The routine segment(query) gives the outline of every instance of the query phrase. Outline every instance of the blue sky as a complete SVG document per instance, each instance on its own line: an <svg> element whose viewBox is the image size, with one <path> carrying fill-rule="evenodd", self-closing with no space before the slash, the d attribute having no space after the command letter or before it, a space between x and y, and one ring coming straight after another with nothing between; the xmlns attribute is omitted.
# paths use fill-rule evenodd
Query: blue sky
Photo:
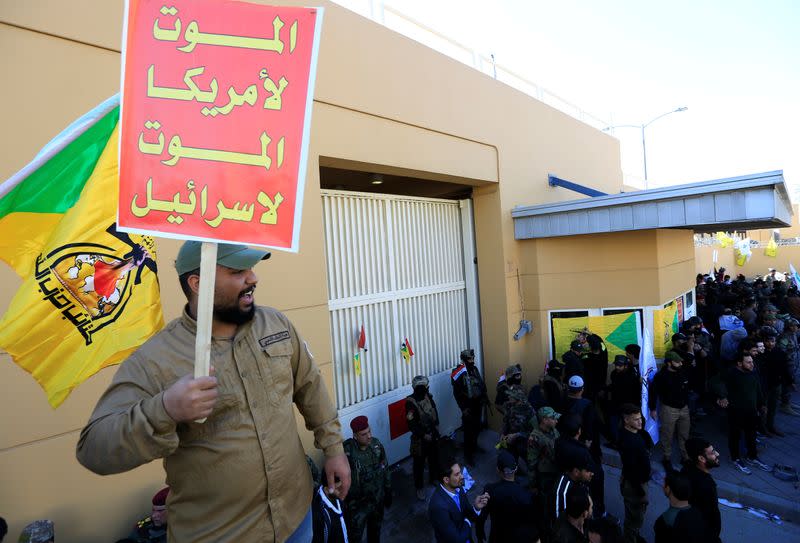
<svg viewBox="0 0 800 543"><path fill-rule="evenodd" d="M387 0L385 4L484 54L493 53L498 63L508 67L594 115L617 124L640 124L683 105L689 110L660 119L646 129L649 186L704 180L781 169L792 186L800 184L800 3L787 0L744 1L740 0L654 1L612 0L491 0ZM614 130L622 145L623 171L631 182L642 180L642 154L639 130L621 128ZM363 12L369 4L361 0L341 0L341 4Z"/></svg>

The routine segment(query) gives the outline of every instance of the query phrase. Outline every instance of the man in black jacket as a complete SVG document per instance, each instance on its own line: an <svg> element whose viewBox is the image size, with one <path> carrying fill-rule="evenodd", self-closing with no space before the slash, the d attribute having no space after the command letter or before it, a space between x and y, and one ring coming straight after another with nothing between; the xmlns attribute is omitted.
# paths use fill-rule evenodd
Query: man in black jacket
<svg viewBox="0 0 800 543"><path fill-rule="evenodd" d="M531 491L515 481L517 466L516 458L509 452L505 450L500 450L497 459L497 469L501 479L497 482L486 485L483 493L492 497L478 518L476 529L478 543L486 540L485 531L485 524L487 517L491 519L491 529L488 543L500 543L516 541L535 541L538 533L534 520L538 512L534 507L534 497Z"/></svg>
<svg viewBox="0 0 800 543"><path fill-rule="evenodd" d="M622 406L626 404L640 405L642 390L641 380L637 371L632 365L628 357L624 355L616 355L614 362L614 369L610 375L610 383L607 388L608 400L609 428L614 444L617 442L620 432L622 412Z"/></svg>
<svg viewBox="0 0 800 543"><path fill-rule="evenodd" d="M581 431L579 440L585 444L589 451L595 468L594 475L590 487L591 495L593 502L593 512L596 517L602 517L605 513L604 486L604 473L602 467L602 454L600 444L600 426L594 403L583 397L584 381L580 376L575 375L568 380L567 396L564 401L564 413L578 415L581 420Z"/></svg>
<svg viewBox="0 0 800 543"><path fill-rule="evenodd" d="M752 357L749 352L740 352L737 356L736 365L725 370L710 382L713 391L718 397L717 403L728 410L728 443L732 461L738 470L748 475L752 473L748 465L757 467L765 471L772 469L758 459L756 443L756 430L759 412L766 411L762 390L757 378L753 372L754 365ZM740 458L740 440L743 432L748 456L747 462Z"/></svg>
<svg viewBox="0 0 800 543"><path fill-rule="evenodd" d="M596 400L599 393L605 388L608 377L608 350L599 335L592 334L587 337L587 343L590 350L583 355L584 369L584 377L585 384L584 397L592 401Z"/></svg>
<svg viewBox="0 0 800 543"><path fill-rule="evenodd" d="M585 525L587 520L592 517L593 509L592 501L586 490L580 487L571 487L566 495L564 512L559 518L555 525L555 529L553 534L552 543L588 543L589 539L587 530Z"/></svg>
<svg viewBox="0 0 800 543"><path fill-rule="evenodd" d="M553 520L557 519L566 507L566 495L569 488L576 485L584 487L588 490L595 473L596 467L587 447L580 441L581 429L581 422L579 416L572 414L562 417L562 429L564 433L556 440L555 453L556 462L561 474L556 485L554 500L549 502L549 506L554 510L546 516Z"/></svg>
<svg viewBox="0 0 800 543"><path fill-rule="evenodd" d="M664 455L662 463L668 472L673 470L671 459L673 437L676 433L682 459L686 461L687 455L685 443L689 436L690 428L690 417L688 405L688 395L689 389L688 378L683 369L683 360L679 354L674 351L669 351L665 356L664 366L656 374L650 386L648 403L651 419L658 417L659 431L659 439L662 445ZM657 402L660 402L660 411L656 410Z"/></svg>
<svg viewBox="0 0 800 543"><path fill-rule="evenodd" d="M342 503L335 494L330 492L326 485L320 485L312 500L312 518L313 534L312 543L347 543L347 531L343 513ZM336 488L342 485L337 477L336 482Z"/></svg>
<svg viewBox="0 0 800 543"><path fill-rule="evenodd" d="M703 541L709 543L720 543L721 521L718 503L717 486L710 474L710 470L720 466L719 454L714 448L712 444L705 440L697 438L688 439L686 445L689 458L682 471L689 479L691 488L689 503L702 514L705 525L705 536Z"/></svg>
<svg viewBox="0 0 800 543"><path fill-rule="evenodd" d="M663 492L669 501L669 507L657 520L654 526L655 538L655 543L705 543L705 526L703 518L699 511L690 505L689 500L691 489L690 481L684 473L671 472L666 475L663 488Z"/></svg>
<svg viewBox="0 0 800 543"><path fill-rule="evenodd" d="M577 375L583 378L585 371L583 356L584 354L584 349L582 344L578 339L571 341L570 350L563 354L562 358L565 368L563 377L566 383L572 376Z"/></svg>
<svg viewBox="0 0 800 543"><path fill-rule="evenodd" d="M621 407L624 424L619 439L619 448L622 464L622 472L620 482L620 487L625 509L624 528L625 539L627 543L638 543L640 530L643 524L648 503L647 486L651 476L650 455L653 445L650 435L642 429L643 421L640 409L637 405L626 404Z"/></svg>
<svg viewBox="0 0 800 543"><path fill-rule="evenodd" d="M782 386L793 387L794 381L789 368L789 359L785 352L777 346L777 332L772 326L762 326L760 330L760 336L764 343L765 352L758 357L756 363L759 368L763 382L767 408L766 421L767 431L780 437L785 435L775 427L775 416Z"/></svg>

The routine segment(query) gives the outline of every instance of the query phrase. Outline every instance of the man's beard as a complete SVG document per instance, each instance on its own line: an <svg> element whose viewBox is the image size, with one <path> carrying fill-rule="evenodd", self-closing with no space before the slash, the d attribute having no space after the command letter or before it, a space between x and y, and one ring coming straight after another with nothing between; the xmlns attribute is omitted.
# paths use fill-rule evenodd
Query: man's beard
<svg viewBox="0 0 800 543"><path fill-rule="evenodd" d="M239 301L243 295L252 289L248 289L241 292L236 301L231 304L223 306L215 305L213 313L216 320L230 324L241 325L246 323L253 319L255 311L255 303L251 304L247 309L241 309L239 305Z"/></svg>

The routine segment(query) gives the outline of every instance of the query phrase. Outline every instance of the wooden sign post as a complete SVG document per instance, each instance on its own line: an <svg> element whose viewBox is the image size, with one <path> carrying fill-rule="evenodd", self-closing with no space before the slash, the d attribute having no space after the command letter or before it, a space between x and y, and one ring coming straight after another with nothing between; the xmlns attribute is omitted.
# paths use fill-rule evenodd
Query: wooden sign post
<svg viewBox="0 0 800 543"><path fill-rule="evenodd" d="M218 244L213 242L203 242L201 248L200 282L196 324L197 324L196 336L194 378L210 375L210 360L214 296L217 255ZM205 418L195 421L200 423L205 422Z"/></svg>

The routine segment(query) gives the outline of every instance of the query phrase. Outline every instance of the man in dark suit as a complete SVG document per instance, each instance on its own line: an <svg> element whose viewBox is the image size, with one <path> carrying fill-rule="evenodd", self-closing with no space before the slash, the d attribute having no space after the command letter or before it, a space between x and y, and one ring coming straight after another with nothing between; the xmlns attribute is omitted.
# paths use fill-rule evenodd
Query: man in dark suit
<svg viewBox="0 0 800 543"><path fill-rule="evenodd" d="M428 510L429 517L438 543L474 543L472 524L476 521L489 500L489 495L485 493L477 497L471 505L463 489L464 479L460 465L454 461L445 461L442 465L438 478L439 483L430 500Z"/></svg>

